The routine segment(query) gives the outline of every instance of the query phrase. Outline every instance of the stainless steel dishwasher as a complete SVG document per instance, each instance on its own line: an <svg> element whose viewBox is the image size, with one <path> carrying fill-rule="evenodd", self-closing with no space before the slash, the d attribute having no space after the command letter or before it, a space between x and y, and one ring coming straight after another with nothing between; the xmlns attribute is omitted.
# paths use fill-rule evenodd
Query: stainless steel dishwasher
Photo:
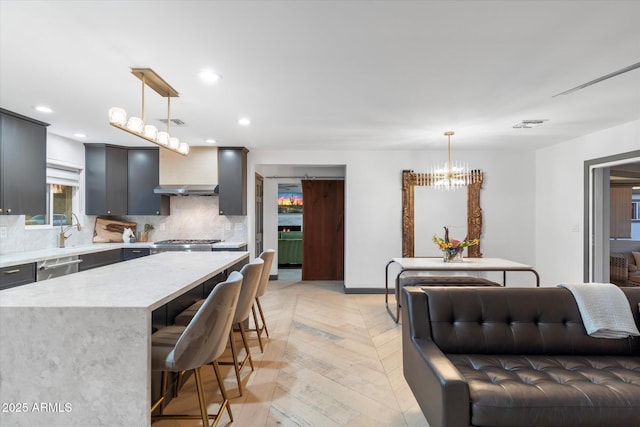
<svg viewBox="0 0 640 427"><path fill-rule="evenodd" d="M78 265L83 261L77 256L66 256L68 257L63 257L41 261L37 263L37 267L36 280L37 282L78 272Z"/></svg>

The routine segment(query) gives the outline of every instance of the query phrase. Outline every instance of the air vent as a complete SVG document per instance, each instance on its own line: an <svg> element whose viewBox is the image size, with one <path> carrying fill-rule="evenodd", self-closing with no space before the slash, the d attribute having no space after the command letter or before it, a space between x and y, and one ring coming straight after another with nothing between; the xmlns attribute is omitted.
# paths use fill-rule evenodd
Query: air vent
<svg viewBox="0 0 640 427"><path fill-rule="evenodd" d="M174 126L186 126L186 123L180 119L171 119L171 124ZM159 121L165 124L167 124L168 119L156 119Z"/></svg>
<svg viewBox="0 0 640 427"><path fill-rule="evenodd" d="M547 119L533 119L531 120L523 120L513 125L513 128L532 128L540 125L549 120Z"/></svg>

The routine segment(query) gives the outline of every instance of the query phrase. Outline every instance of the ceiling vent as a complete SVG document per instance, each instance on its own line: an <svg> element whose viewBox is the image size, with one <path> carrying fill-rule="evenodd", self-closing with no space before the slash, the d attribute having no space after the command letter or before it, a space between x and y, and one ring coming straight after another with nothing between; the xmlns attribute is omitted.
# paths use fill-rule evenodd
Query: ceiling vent
<svg viewBox="0 0 640 427"><path fill-rule="evenodd" d="M513 128L532 128L540 125L549 120L547 119L533 119L531 120L523 120L513 125Z"/></svg>
<svg viewBox="0 0 640 427"><path fill-rule="evenodd" d="M182 126L182 127L186 126L186 123L180 119L171 119L171 125L174 126ZM167 120L168 121L166 118L157 119L157 120L165 124L167 124Z"/></svg>

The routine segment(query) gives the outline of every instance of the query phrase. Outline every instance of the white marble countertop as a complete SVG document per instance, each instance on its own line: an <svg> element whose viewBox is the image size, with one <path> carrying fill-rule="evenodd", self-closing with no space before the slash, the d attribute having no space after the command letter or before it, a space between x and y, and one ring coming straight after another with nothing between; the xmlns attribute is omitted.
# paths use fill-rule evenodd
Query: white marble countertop
<svg viewBox="0 0 640 427"><path fill-rule="evenodd" d="M88 253L99 252L114 249L118 249L126 247L139 248L151 247L151 243L99 243L74 246L63 248L52 248L23 252L19 252L0 254L0 268L21 264L43 261L44 260L70 256L74 256Z"/></svg>
<svg viewBox="0 0 640 427"><path fill-rule="evenodd" d="M404 269L409 270L413 269L424 270L445 270L470 271L477 270L481 271L500 270L531 270L531 266L500 258L466 258L461 262L451 262L445 263L442 257L415 257L413 258L393 258L392 261L398 264Z"/></svg>
<svg viewBox="0 0 640 427"><path fill-rule="evenodd" d="M153 310L249 256L249 252L213 252L166 252L47 280L0 291L0 307L48 307L52 308L73 307L140 307Z"/></svg>
<svg viewBox="0 0 640 427"><path fill-rule="evenodd" d="M23 252L19 252L0 254L0 268L23 264L31 263L51 259L85 254L123 248L153 248L154 242L137 242L135 243L98 243L74 246L63 248L52 248ZM240 249L248 243L239 241L237 242L222 242L214 244L213 247L217 249Z"/></svg>
<svg viewBox="0 0 640 427"><path fill-rule="evenodd" d="M240 242L225 241L213 244L213 248L224 249L237 249L242 248L242 247L247 245L247 242Z"/></svg>

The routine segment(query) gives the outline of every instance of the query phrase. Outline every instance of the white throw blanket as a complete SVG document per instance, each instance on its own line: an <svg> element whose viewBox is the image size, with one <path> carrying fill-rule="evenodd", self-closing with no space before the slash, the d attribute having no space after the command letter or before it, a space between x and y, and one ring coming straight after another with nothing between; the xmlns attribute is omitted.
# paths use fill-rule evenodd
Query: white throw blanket
<svg viewBox="0 0 640 427"><path fill-rule="evenodd" d="M620 288L610 283L579 283L577 284L559 284L558 287L563 287L572 292L581 314L586 331L590 336L598 338L610 338L614 339L625 338L631 335L640 336L639 332L634 320L627 298Z"/></svg>

